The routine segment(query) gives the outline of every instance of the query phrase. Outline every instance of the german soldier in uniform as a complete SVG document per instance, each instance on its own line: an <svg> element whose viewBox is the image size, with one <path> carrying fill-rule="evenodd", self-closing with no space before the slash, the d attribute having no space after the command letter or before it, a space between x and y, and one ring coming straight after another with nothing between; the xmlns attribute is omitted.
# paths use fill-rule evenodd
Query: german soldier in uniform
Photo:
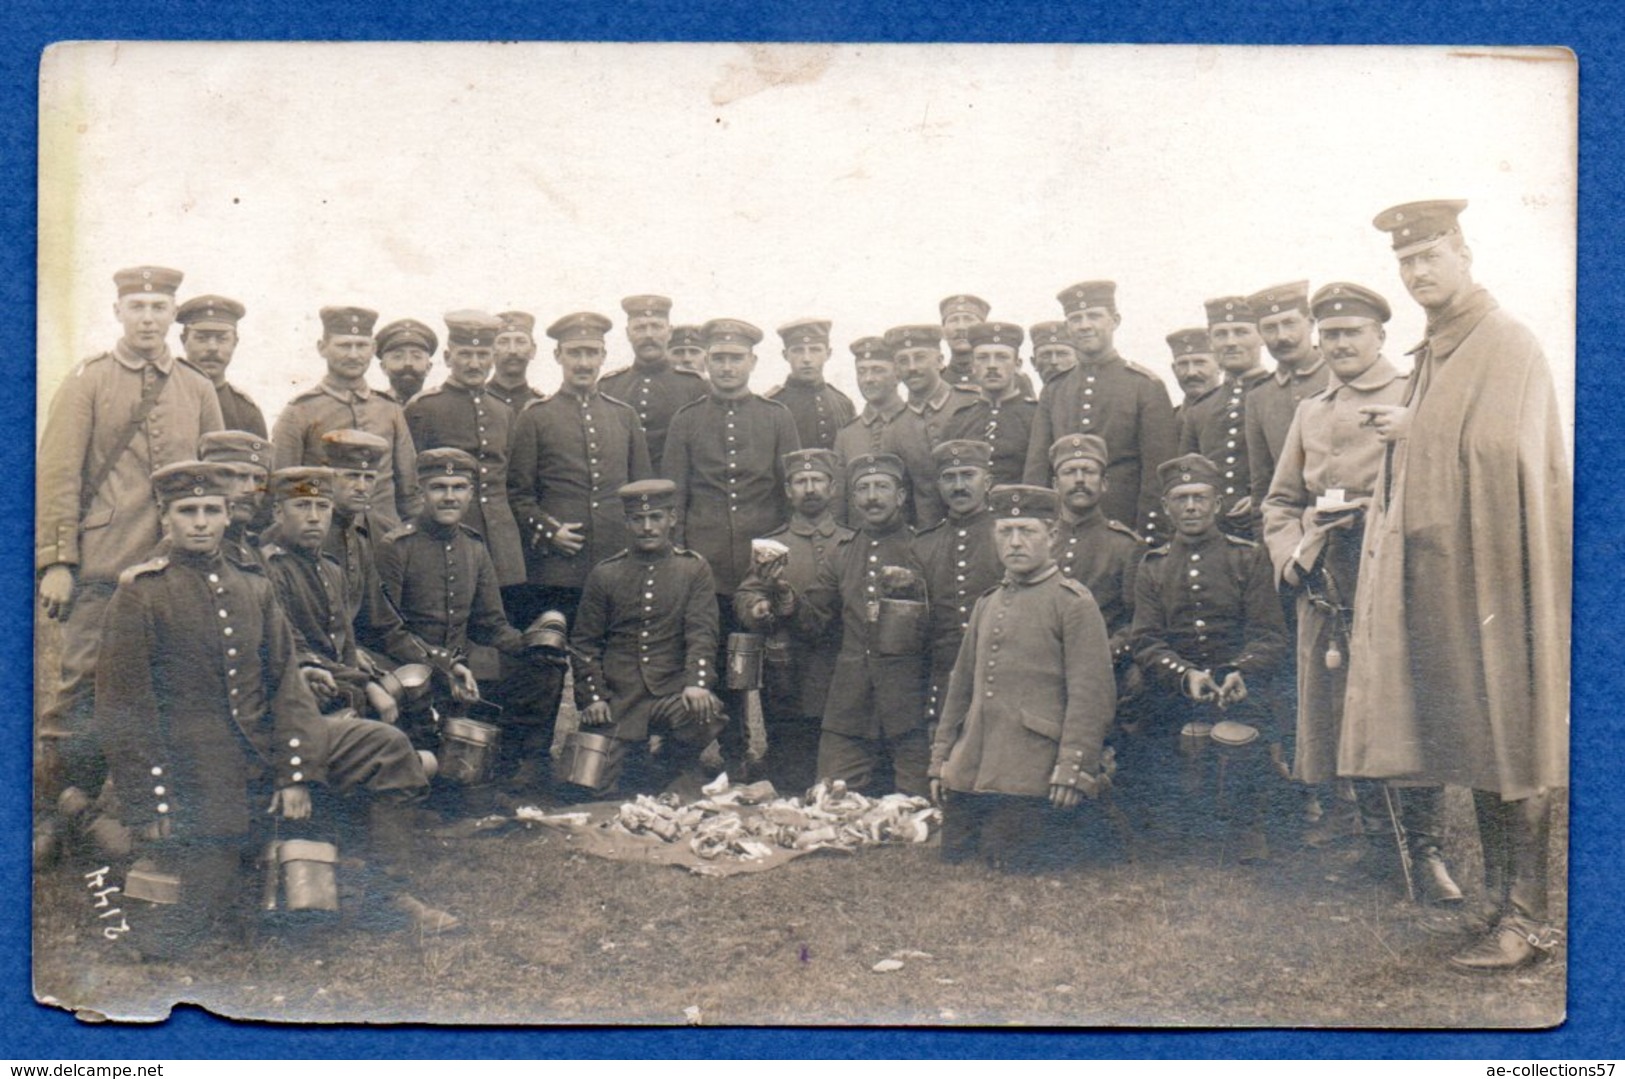
<svg viewBox="0 0 1625 1079"><path fill-rule="evenodd" d="M946 861L961 861L979 852L1001 868L1038 869L1064 851L1078 824L1067 812L1105 789L1104 742L1112 722L1115 702L1104 623L1087 589L1059 572L1052 555L1057 498L1047 487L999 486L990 497L1003 581L978 598L955 665L932 749L930 786L933 800L945 803L941 854Z"/></svg>
<svg viewBox="0 0 1625 1079"><path fill-rule="evenodd" d="M507 311L496 314L500 325L496 335L494 367L487 388L490 396L507 405L515 417L533 401L540 400L545 396L527 382L528 368L536 353L536 343L534 337L535 319L533 315L520 311Z"/></svg>
<svg viewBox="0 0 1625 1079"><path fill-rule="evenodd" d="M715 691L718 621L715 588L704 557L673 545L677 487L667 479L648 479L624 485L619 491L631 540L629 547L596 565L588 575L571 635L576 701L583 731L608 727L616 746L606 774L617 776L625 759L654 734L669 735L667 757L676 766L691 764L728 721ZM638 789L656 786L656 777L634 773L629 786Z"/></svg>
<svg viewBox="0 0 1625 1079"><path fill-rule="evenodd" d="M311 817L313 785L368 797L371 847L396 906L426 932L453 928L457 920L400 891L412 839L401 812L428 787L422 762L400 730L374 721L321 716L300 672L293 635L263 573L221 557L218 544L229 519L230 474L226 466L183 461L160 470L152 477L169 542L167 554L125 570L110 606L99 668L95 723L109 751L125 824L148 841L148 854L160 870L179 871L183 900L174 919L162 918L134 939L142 949L163 953L199 943L198 918L219 914L234 886L244 845L260 806L292 823Z"/></svg>
<svg viewBox="0 0 1625 1079"><path fill-rule="evenodd" d="M982 439L991 446L992 481L997 484L1020 483L1037 402L1030 392L1023 390L1019 351L1025 333L1019 325L1000 322L982 322L968 329L979 384L988 404L988 423Z"/></svg>
<svg viewBox="0 0 1625 1079"><path fill-rule="evenodd" d="M1166 510L1176 530L1171 542L1146 554L1137 576L1131 643L1160 716L1151 718L1152 734L1166 751L1175 729L1204 753L1208 738L1217 743L1228 775L1231 831L1240 861L1261 861L1269 856L1262 824L1268 763L1269 711L1252 705L1250 698L1265 689L1286 651L1284 624L1269 559L1260 546L1222 533L1217 525L1221 473L1207 457L1190 453L1159 467ZM1167 752L1153 753L1141 768L1167 768Z"/></svg>
<svg viewBox="0 0 1625 1079"><path fill-rule="evenodd" d="M860 455L848 465L848 485L861 526L854 536L837 543L834 557L820 568L806 592L797 591L781 574L769 578L773 617L787 622L803 640L817 640L835 620L843 626L842 642L824 711L817 772L821 779L842 780L855 789L888 788L876 779L876 772L888 757L892 773L889 789L925 796L929 751L925 714L929 665L923 613L923 572L913 552L913 534L904 520L904 465L894 454ZM897 601L913 601L916 619L909 623Z"/></svg>
<svg viewBox="0 0 1625 1079"><path fill-rule="evenodd" d="M778 333L784 343L784 357L790 368L790 377L781 385L763 395L788 407L794 419L802 448L833 449L838 431L854 418L855 410L852 402L844 393L824 380L824 368L830 356L829 339L830 324L827 320L798 319L779 327Z"/></svg>
<svg viewBox="0 0 1625 1079"><path fill-rule="evenodd" d="M262 410L250 397L226 381L225 375L239 343L238 325L246 312L244 305L235 300L215 295L192 297L177 308L176 321L182 326L180 340L186 354L186 361L206 376L215 385L225 429L251 432L263 439L269 435Z"/></svg>
<svg viewBox="0 0 1625 1079"><path fill-rule="evenodd" d="M438 337L430 327L419 321L410 318L393 321L379 330L374 343L375 352L391 388L378 394L403 407L422 390L438 349Z"/></svg>
<svg viewBox="0 0 1625 1079"><path fill-rule="evenodd" d="M912 489L914 526L921 529L942 520L944 509L935 485L935 468L929 452L939 442L960 439L978 439L985 436L989 410L986 401L979 391L950 384L942 378L941 330L934 325L896 327L887 331L884 340L894 357L898 373L908 389L908 410L898 419L898 430L890 452L897 453L904 461Z"/></svg>
<svg viewBox="0 0 1625 1079"><path fill-rule="evenodd" d="M760 567L754 565L734 595L734 616L744 626L767 635L764 652L765 681L764 706L771 745L768 759L769 777L783 791L805 790L816 781L816 759L820 724L841 641L841 625L833 622L818 639L796 642L787 625L772 617L768 586ZM852 530L837 523L832 510L841 465L832 450L804 449L785 455L786 489L791 508L790 522L766 535L788 549L782 574L797 592L805 592L832 558L838 545L853 536Z"/></svg>
<svg viewBox="0 0 1625 1079"><path fill-rule="evenodd" d="M1327 387L1328 369L1314 340L1316 323L1310 309L1308 281L1296 281L1262 290L1247 298L1248 305L1259 315L1258 332L1276 365L1272 378L1260 382L1246 397L1245 430L1252 504L1261 524L1262 506L1295 413L1302 402Z"/></svg>
<svg viewBox="0 0 1625 1079"><path fill-rule="evenodd" d="M447 314L446 379L437 387L421 392L405 406L405 417L417 452L443 447L462 449L479 462L474 495L465 523L481 535L492 556L499 584L505 587L525 582L526 576L518 529L508 502L507 479L509 444L514 415L508 406L488 392L487 382L494 358L494 340L503 330L498 318L473 310Z"/></svg>
<svg viewBox="0 0 1625 1079"><path fill-rule="evenodd" d="M986 320L992 308L984 299L968 294L957 294L943 299L939 304L943 339L949 347L948 361L942 371L943 381L975 391L981 389L973 358L973 347L968 338L968 328Z"/></svg>
<svg viewBox="0 0 1625 1079"><path fill-rule="evenodd" d="M837 433L835 450L842 472L836 479L835 515L844 524L852 519L852 511L845 485L845 470L848 463L866 454L893 453L905 461L905 466L919 470L909 472L911 482L923 482L933 476L929 463L930 446L918 428L904 421L908 408L899 390L900 378L892 351L881 338L870 336L851 342L856 381L866 405L857 416Z"/></svg>
<svg viewBox="0 0 1625 1079"><path fill-rule="evenodd" d="M112 310L124 329L114 348L81 362L60 386L52 401L39 446L35 558L40 602L46 617L62 622L60 678L51 707L40 719L41 754L49 760L54 745L64 786L59 803L64 825L86 810L105 778L105 762L91 734L97 652L101 644L103 617L121 571L148 556L162 534L149 476L156 468L195 457L200 436L223 427L218 399L210 380L186 364L177 364L164 339L175 317L175 295L183 276L178 270L143 265L116 273L117 299ZM55 851L49 824L40 854Z"/></svg>
<svg viewBox="0 0 1625 1079"><path fill-rule="evenodd" d="M402 519L412 519L420 505L414 465L416 453L400 404L370 389L364 381L374 343L372 334L377 312L358 307L325 307L320 310L324 331L316 347L327 363L328 373L318 385L295 396L282 411L273 427L274 467L283 468L323 463L322 436L332 429L363 429L384 439L389 444L380 467L371 507L372 518L382 527L392 527Z"/></svg>
<svg viewBox="0 0 1625 1079"><path fill-rule="evenodd" d="M197 457L206 462L228 464L233 475L233 492L229 499L230 521L221 545L224 555L240 563L255 563L261 559L257 550L258 532L270 521L264 508L272 449L266 437L237 429L206 433L199 441Z"/></svg>
<svg viewBox="0 0 1625 1079"><path fill-rule="evenodd" d="M1002 572L993 540L994 522L986 500L992 485L991 447L986 442L955 440L938 444L933 452L939 493L947 509L946 518L916 534L914 551L924 573L929 604L929 675L928 718L937 720L961 641L978 597L997 582Z"/></svg>
<svg viewBox="0 0 1625 1079"><path fill-rule="evenodd" d="M1547 877L1552 791L1567 785L1572 522L1572 489L1565 435L1547 362L1537 341L1472 278L1472 255L1458 224L1465 201L1434 201L1393 207L1376 216L1375 227L1389 233L1405 287L1427 313L1427 330L1403 406L1364 406L1389 454L1366 533L1339 764L1340 773L1357 777L1418 779L1472 788L1486 875L1486 935L1452 961L1473 970L1511 969L1531 962L1553 944Z"/></svg>
<svg viewBox="0 0 1625 1079"><path fill-rule="evenodd" d="M675 370L699 375L702 379L706 377L704 339L699 326L688 325L672 326L667 351L668 357Z"/></svg>
<svg viewBox="0 0 1625 1079"><path fill-rule="evenodd" d="M1390 309L1383 296L1356 284L1334 283L1317 290L1310 308L1320 325L1322 349L1333 377L1327 387L1300 405L1280 451L1271 488L1263 504L1264 536L1282 592L1296 603L1296 733L1293 775L1299 782L1319 787L1328 815L1308 838L1313 845L1364 831L1381 847L1389 842L1387 812L1380 788L1368 780L1355 783L1358 804L1335 796L1337 756L1346 691L1350 620L1359 573L1365 514L1378 478L1385 448L1361 409L1367 405L1400 403L1407 382L1381 353ZM1428 900L1458 903L1463 896L1451 877L1442 855L1442 787L1427 785L1392 791L1402 799L1404 829L1416 875Z"/></svg>
<svg viewBox="0 0 1625 1079"><path fill-rule="evenodd" d="M1172 353L1171 366L1175 379L1183 393L1183 400L1174 409L1176 428L1182 432L1184 427L1184 414L1193 403L1220 385L1223 379L1223 372L1213 355L1207 327L1196 327L1177 330L1167 335L1166 340Z"/></svg>
<svg viewBox="0 0 1625 1079"><path fill-rule="evenodd" d="M1044 321L1033 325L1030 329L1033 351L1033 365L1040 375L1042 385L1046 386L1077 366L1078 354L1069 329L1064 322Z"/></svg>
<svg viewBox="0 0 1625 1079"><path fill-rule="evenodd" d="M1104 619L1110 639L1112 660L1120 669L1131 656L1129 637L1133 618L1136 574L1145 549L1143 540L1124 524L1106 517L1100 508L1109 483L1106 474L1110 456L1103 439L1095 435L1074 434L1060 437L1050 449L1053 485L1059 497L1059 514L1053 554L1062 573L1089 589Z"/></svg>
<svg viewBox="0 0 1625 1079"><path fill-rule="evenodd" d="M1058 293L1078 355L1077 368L1044 387L1034 419L1023 476L1026 484L1044 486L1050 475L1049 449L1056 439L1070 433L1096 434L1105 440L1112 458L1108 468L1109 490L1102 508L1108 518L1121 521L1156 543L1162 534L1158 521L1159 506L1155 465L1175 455L1176 437L1168 394L1161 380L1148 370L1119 356L1113 341L1122 319L1115 302L1115 282L1088 280Z"/></svg>
<svg viewBox="0 0 1625 1079"><path fill-rule="evenodd" d="M637 413L646 436L651 459L656 468L661 468L668 428L677 409L707 394L705 378L673 367L666 352L671 332L669 317L672 302L666 297L651 295L625 297L621 304L627 317L626 333L634 351L634 364L603 376L600 388L604 394L631 405Z"/></svg>
<svg viewBox="0 0 1625 1079"><path fill-rule="evenodd" d="M1250 476L1245 435L1247 393L1270 378L1270 372L1259 362L1262 342L1257 330L1258 316L1241 296L1215 298L1206 302L1211 347L1225 377L1221 385L1188 404L1183 413L1180 440L1180 453L1201 453L1216 465L1220 474L1220 516L1225 531L1248 539L1253 535L1254 511L1249 491Z"/></svg>

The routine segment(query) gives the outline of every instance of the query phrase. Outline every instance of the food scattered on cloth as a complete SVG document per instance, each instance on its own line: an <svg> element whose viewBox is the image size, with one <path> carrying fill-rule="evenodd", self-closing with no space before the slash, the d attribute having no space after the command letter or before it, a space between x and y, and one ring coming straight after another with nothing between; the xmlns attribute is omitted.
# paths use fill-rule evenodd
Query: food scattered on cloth
<svg viewBox="0 0 1625 1079"><path fill-rule="evenodd" d="M872 971L879 973L888 973L903 969L905 965L902 961L895 959L887 958L876 963L871 967Z"/></svg>
<svg viewBox="0 0 1625 1079"><path fill-rule="evenodd" d="M532 807L520 807L515 816L568 831L588 852L616 860L679 864L704 875L729 875L773 867L797 856L821 850L853 853L864 847L928 841L941 813L924 798L897 793L873 799L847 789L843 781L818 784L802 797L781 798L769 781L733 786L724 774L702 788L703 798L685 805L676 794L641 795L618 806L604 802L572 813L545 813Z"/></svg>

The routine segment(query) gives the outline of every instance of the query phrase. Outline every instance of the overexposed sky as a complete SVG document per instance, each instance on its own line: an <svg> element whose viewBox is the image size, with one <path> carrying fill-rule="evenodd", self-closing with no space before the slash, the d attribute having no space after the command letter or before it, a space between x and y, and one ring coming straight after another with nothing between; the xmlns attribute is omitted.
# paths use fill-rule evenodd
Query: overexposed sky
<svg viewBox="0 0 1625 1079"><path fill-rule="evenodd" d="M1079 279L1115 278L1123 317L1118 350L1170 379L1164 334L1203 321L1202 300L1295 279L1359 281L1387 295L1395 309L1387 352L1397 360L1421 336L1422 316L1401 288L1387 238L1369 223L1388 204L1425 198L1469 198L1462 225L1475 254L1475 275L1543 341L1566 402L1573 388L1576 65L1563 53L1410 48L561 44L334 44L82 43L54 47L41 63L40 409L75 362L116 340L111 274L124 265L158 262L186 272L181 296L222 292L248 305L231 380L256 398L268 415L321 376L319 306L352 303L433 324L454 308L530 309L542 327L564 312L595 309L615 319L609 366L630 362L619 298L644 291L674 297L674 322L743 317L768 331L752 386L763 391L784 377L774 327L799 315L831 318L836 351L827 375L856 398L847 343L903 322L937 321L937 300L961 290L986 297L996 318L1025 324L1062 317L1054 294ZM559 380L544 338L531 381L550 390Z"/></svg>

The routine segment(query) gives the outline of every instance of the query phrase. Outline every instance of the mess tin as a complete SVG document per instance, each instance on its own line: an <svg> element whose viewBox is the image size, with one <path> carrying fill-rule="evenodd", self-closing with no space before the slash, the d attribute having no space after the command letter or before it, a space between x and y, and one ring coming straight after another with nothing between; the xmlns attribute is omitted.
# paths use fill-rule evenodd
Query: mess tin
<svg viewBox="0 0 1625 1079"><path fill-rule="evenodd" d="M569 734L556 768L556 775L559 780L595 791L605 791L613 787L621 773L626 750L612 736L577 730Z"/></svg>
<svg viewBox="0 0 1625 1079"><path fill-rule="evenodd" d="M478 786L488 782L496 754L501 731L496 725L467 717L452 717L444 720L441 729L441 744L439 758L439 775L449 781L469 786Z"/></svg>
<svg viewBox="0 0 1625 1079"><path fill-rule="evenodd" d="M182 881L177 874L160 870L144 859L131 866L126 875L122 893L127 897L161 905L177 904L181 901Z"/></svg>
<svg viewBox="0 0 1625 1079"><path fill-rule="evenodd" d="M338 911L339 905L336 872L338 853L336 845L328 842L304 839L274 840L267 844L260 861L264 871L262 905L265 911Z"/></svg>
<svg viewBox="0 0 1625 1079"><path fill-rule="evenodd" d="M727 644L727 665L726 684L729 689L740 690L753 690L761 688L764 656L765 639L761 634L736 632L729 634Z"/></svg>
<svg viewBox="0 0 1625 1079"><path fill-rule="evenodd" d="M405 664L390 672L386 672L378 679L379 683L398 704L411 704L421 700L430 693L433 669L424 664Z"/></svg>
<svg viewBox="0 0 1625 1079"><path fill-rule="evenodd" d="M915 655L923 653L926 640L928 616L928 605L924 600L885 598L878 601L878 611L876 619L876 650L882 655Z"/></svg>
<svg viewBox="0 0 1625 1079"><path fill-rule="evenodd" d="M556 610L546 610L524 631L524 640L527 645L553 656L562 657L568 654L567 620L564 614Z"/></svg>

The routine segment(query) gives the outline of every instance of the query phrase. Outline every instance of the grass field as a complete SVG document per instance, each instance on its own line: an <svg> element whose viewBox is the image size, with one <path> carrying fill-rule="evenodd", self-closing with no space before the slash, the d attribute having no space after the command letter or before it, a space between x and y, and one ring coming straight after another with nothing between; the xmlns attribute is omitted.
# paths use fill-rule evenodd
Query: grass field
<svg viewBox="0 0 1625 1079"><path fill-rule="evenodd" d="M41 873L34 894L36 996L97 1015L160 1019L173 1001L192 1001L220 1014L276 1020L470 1023L1211 1025L1433 1027L1549 1026L1564 1017L1564 955L1506 976L1455 973L1444 960L1467 940L1456 917L1410 905L1394 882L1373 879L1342 850L1310 850L1294 843L1294 822L1281 822L1270 863L1234 865L1221 845L1191 844L1176 852L1129 849L1098 815L1090 818L1091 850L1082 860L1040 876L1009 876L939 861L936 843L806 857L769 872L725 878L696 877L674 868L610 862L582 854L562 832L531 825L459 839L422 838L418 895L461 916L466 931L437 939L370 930L357 922L262 924L248 944L221 938L185 963L144 961L102 938L76 865ZM1469 798L1451 790L1447 850L1472 900L1478 869ZM1565 902L1567 831L1553 828L1555 909ZM874 963L894 956L903 968L875 974Z"/></svg>

